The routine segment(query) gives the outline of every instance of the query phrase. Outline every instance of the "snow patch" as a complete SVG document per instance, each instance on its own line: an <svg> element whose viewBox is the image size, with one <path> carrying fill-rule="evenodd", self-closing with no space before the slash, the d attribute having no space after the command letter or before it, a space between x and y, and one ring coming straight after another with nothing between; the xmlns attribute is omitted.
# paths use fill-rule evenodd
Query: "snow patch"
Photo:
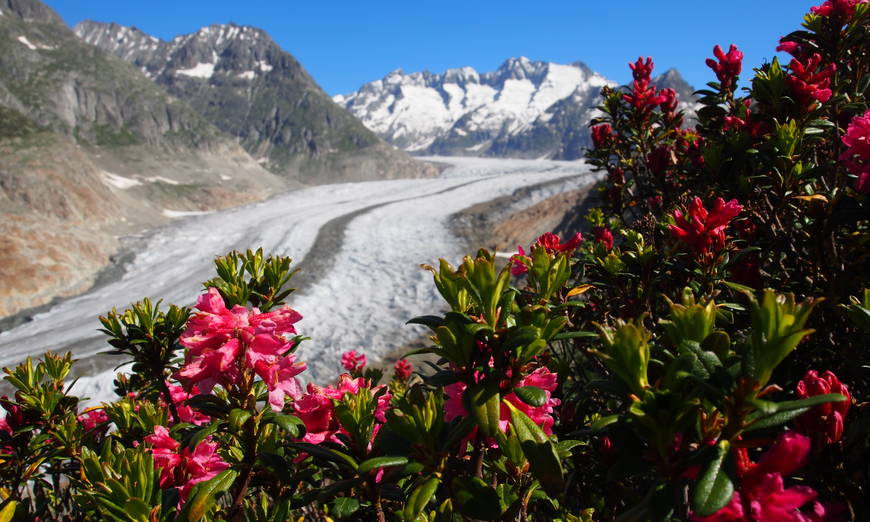
<svg viewBox="0 0 870 522"><path fill-rule="evenodd" d="M267 73L273 70L273 66L268 63L264 60L261 60L257 62L257 66L260 70L261 72L266 73Z"/></svg>
<svg viewBox="0 0 870 522"><path fill-rule="evenodd" d="M168 209L162 209L162 215L171 218L176 218L194 216L199 216L211 213L207 211L179 211Z"/></svg>
<svg viewBox="0 0 870 522"><path fill-rule="evenodd" d="M252 80L256 77L256 73L252 70L248 70L238 74L238 78L239 77L246 80Z"/></svg>
<svg viewBox="0 0 870 522"><path fill-rule="evenodd" d="M224 174L220 175L220 179L224 181L232 180L233 179L232 177L228 175L222 175Z"/></svg>
<svg viewBox="0 0 870 522"><path fill-rule="evenodd" d="M144 179L149 182L160 182L171 185L179 185L179 182L165 177L159 176L149 177Z"/></svg>
<svg viewBox="0 0 870 522"><path fill-rule="evenodd" d="M24 35L18 37L18 41L26 46L31 50L37 50L37 47L29 41Z"/></svg>
<svg viewBox="0 0 870 522"><path fill-rule="evenodd" d="M176 71L176 74L191 77L208 79L212 77L214 72L215 63L200 63L189 69L181 69Z"/></svg>
<svg viewBox="0 0 870 522"><path fill-rule="evenodd" d="M121 189L123 190L131 188L135 186L142 185L142 182L136 179L127 178L104 170L101 174L105 183L115 188Z"/></svg>

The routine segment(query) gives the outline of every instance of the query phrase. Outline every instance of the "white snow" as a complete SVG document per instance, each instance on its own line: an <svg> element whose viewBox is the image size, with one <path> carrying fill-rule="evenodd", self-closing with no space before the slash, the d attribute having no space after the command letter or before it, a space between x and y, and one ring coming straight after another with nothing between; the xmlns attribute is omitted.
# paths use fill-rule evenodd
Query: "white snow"
<svg viewBox="0 0 870 522"><path fill-rule="evenodd" d="M273 66L268 63L267 61L263 60L257 62L257 65L261 72L266 73L267 73L273 70Z"/></svg>
<svg viewBox="0 0 870 522"><path fill-rule="evenodd" d="M18 37L18 41L20 42L32 50L37 50L37 47L28 40L27 37L22 35Z"/></svg>
<svg viewBox="0 0 870 522"><path fill-rule="evenodd" d="M162 176L154 176L145 178L146 181L154 183L155 182L160 182L171 185L179 185L179 182Z"/></svg>
<svg viewBox="0 0 870 522"><path fill-rule="evenodd" d="M590 104L603 85L612 83L597 74L590 75L580 66L531 61L522 57L508 61L500 71L478 74L473 68L450 69L441 74L405 73L401 70L392 71L382 79L365 85L355 93L334 96L333 100L361 119L366 126L392 143L408 151L423 151L436 140L454 132L461 136L471 133L482 133L482 139L494 139L504 135L515 135L527 128L544 115L555 103L573 96L577 104Z"/></svg>
<svg viewBox="0 0 870 522"><path fill-rule="evenodd" d="M269 253L293 257L295 263L304 260L325 224L340 218L348 219L329 273L319 273L317 260L305 260L306 284L289 298L290 305L305 317L297 326L300 333L313 339L302 344L297 355L310 366L304 379L321 381L336 376L342 351L363 348L373 364L425 335L425 329L403 325L410 318L444 309L429 273L418 268L420 263L435 263L442 256L455 265L466 251L462 240L454 237L449 224L450 216L468 206L516 193L518 188L533 187L528 196L512 204L512 210L521 210L561 191L579 188L593 180L584 163L473 158L430 158L453 165L438 178L334 184L301 189L253 205L184 219L166 226L129 245L136 254L121 279L54 306L24 324L0 334L0 366L14 365L29 355L38 355L47 350L73 350L77 359L91 358L108 348L98 330L97 316L115 307L121 309L146 296L181 305L191 305L201 290L201 282L213 277L213 259L233 249L262 248ZM80 392L102 400L111 398L111 380L114 374L106 362L105 370L79 382Z"/></svg>
<svg viewBox="0 0 870 522"><path fill-rule="evenodd" d="M102 175L104 182L113 187L124 190L135 186L142 185L142 182L138 180L121 176L107 171L102 171Z"/></svg>
<svg viewBox="0 0 870 522"><path fill-rule="evenodd" d="M200 216L205 215L211 213L208 211L179 211L168 209L162 209L162 215L171 218L175 218L195 216Z"/></svg>
<svg viewBox="0 0 870 522"><path fill-rule="evenodd" d="M201 62L189 69L180 69L176 71L176 74L198 78L211 78L214 72L215 63L201 63Z"/></svg>
<svg viewBox="0 0 870 522"><path fill-rule="evenodd" d="M237 75L241 78L247 80L253 80L256 76L256 72L252 70L247 70Z"/></svg>
<svg viewBox="0 0 870 522"><path fill-rule="evenodd" d="M0 16L4 16L4 14L2 10L0 10Z"/></svg>

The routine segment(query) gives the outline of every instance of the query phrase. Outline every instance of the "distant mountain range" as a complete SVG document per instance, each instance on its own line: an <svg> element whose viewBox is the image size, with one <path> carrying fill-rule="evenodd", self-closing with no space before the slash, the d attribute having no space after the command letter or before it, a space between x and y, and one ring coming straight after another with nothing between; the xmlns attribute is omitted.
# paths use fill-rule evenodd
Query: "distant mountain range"
<svg viewBox="0 0 870 522"><path fill-rule="evenodd" d="M170 94L185 102L220 130L239 139L243 147L270 171L308 183L332 181L395 178L431 173L427 166L414 161L386 144L351 115L331 101L293 56L283 50L263 31L257 28L232 24L205 27L194 33L178 36L170 41L163 41L132 27L89 21L85 21L75 26L75 32L82 40L129 62Z"/></svg>
<svg viewBox="0 0 870 522"><path fill-rule="evenodd" d="M507 59L496 71L481 73L470 67L448 70L442 73L393 71L381 80L370 82L352 94L335 96L334 100L355 115L369 128L390 143L415 154L488 156L578 160L590 144L588 125L601 101L599 93L604 85L616 85L581 62L566 65L520 58ZM692 89L674 68L653 80L660 88L673 87L689 105L692 100Z"/></svg>

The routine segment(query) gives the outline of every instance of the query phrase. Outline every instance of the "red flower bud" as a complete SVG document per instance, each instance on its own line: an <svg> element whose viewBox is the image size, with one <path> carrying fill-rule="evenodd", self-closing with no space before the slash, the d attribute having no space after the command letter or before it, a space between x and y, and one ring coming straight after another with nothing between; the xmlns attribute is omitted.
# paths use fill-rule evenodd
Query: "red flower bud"
<svg viewBox="0 0 870 522"><path fill-rule="evenodd" d="M797 431L805 434L811 437L815 445L829 444L837 441L842 437L843 429L843 422L850 406L851 396L847 386L841 383L837 377L831 371L826 371L820 375L814 370L809 370L798 384L795 392L800 399L832 393L837 393L846 396L847 401L830 402L818 405L798 417L795 422Z"/></svg>

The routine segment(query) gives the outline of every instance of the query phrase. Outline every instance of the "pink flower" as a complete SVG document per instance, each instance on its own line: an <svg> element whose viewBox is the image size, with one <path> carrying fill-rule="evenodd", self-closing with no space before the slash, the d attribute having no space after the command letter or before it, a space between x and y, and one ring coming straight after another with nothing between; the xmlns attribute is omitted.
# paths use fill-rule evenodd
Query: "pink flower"
<svg viewBox="0 0 870 522"><path fill-rule="evenodd" d="M348 374L341 374L336 387L321 387L309 382L306 393L293 403L296 416L305 424L306 432L302 439L306 443L319 444L327 440L336 443L342 443L336 434L347 434L334 411L335 401L344 401L348 395L357 395L361 389L370 388L373 396L387 387L383 385L372 388L369 383L361 377L354 379ZM375 422L372 435L372 440L376 437L381 427L386 421L386 414L391 398L390 393L383 393L378 399L374 412Z"/></svg>
<svg viewBox="0 0 870 522"><path fill-rule="evenodd" d="M675 90L670 88L665 88L660 91L661 96L665 98L660 104L660 108L664 113L672 115L674 114L678 106L678 101L677 94Z"/></svg>
<svg viewBox="0 0 870 522"><path fill-rule="evenodd" d="M207 292L199 297L196 307L201 310L189 319L185 332L181 335L180 343L187 348L185 355L185 365L174 375L188 387L198 384L205 393L209 393L216 383L225 387L236 384L243 373L249 370L255 372L265 382L270 393L270 404L277 412L282 408L285 395L295 397L301 394L301 390L294 377L305 370L305 363L295 363L295 356L288 353L295 343L286 339L284 335L297 333L293 324L301 319L301 315L286 306L273 312L261 313L256 307L250 310L238 305L228 310L218 290L210 287Z"/></svg>
<svg viewBox="0 0 870 522"><path fill-rule="evenodd" d="M676 223L668 227L674 237L688 245L694 253L704 256L716 253L724 248L725 238L725 230L732 219L737 216L742 209L737 200L733 199L726 203L722 198L717 198L714 208L709 211L704 207L701 199L696 197L691 203L686 217L679 209L674 211L673 215Z"/></svg>
<svg viewBox="0 0 870 522"><path fill-rule="evenodd" d="M206 440L198 444L191 453L190 448L185 448L179 453L180 444L171 437L167 428L162 426L155 426L153 435L145 436L145 442L151 444L151 450L154 460L155 468L161 469L160 487L164 489L179 488L180 500L179 505L185 501L194 485L211 479L229 466L217 453L217 443Z"/></svg>
<svg viewBox="0 0 870 522"><path fill-rule="evenodd" d="M810 448L810 439L794 432L783 432L757 463L747 462L748 466L738 467L738 475L740 479L740 489L736 491L727 505L712 515L706 517L692 516L691 520L698 522L724 522L752 520L756 521L809 522L822 519L825 512L824 506L818 503L813 504L813 513L802 513L799 508L816 497L818 493L806 486L784 487L783 477L794 472L802 466Z"/></svg>
<svg viewBox="0 0 870 522"><path fill-rule="evenodd" d="M744 55L735 45L731 44L728 53L724 53L720 46L716 45L713 50L714 55L718 61L707 58L706 63L715 73L720 83L723 90L732 90L736 84L736 81L742 70L742 60Z"/></svg>
<svg viewBox="0 0 870 522"><path fill-rule="evenodd" d="M855 186L856 191L866 194L870 194L870 109L862 115L858 115L851 120L846 133L842 138L842 142L847 148L839 158L851 173L858 176Z"/></svg>
<svg viewBox="0 0 870 522"><path fill-rule="evenodd" d="M854 15L857 4L861 3L865 3L869 0L827 0L819 6L810 7L810 12L818 16L839 18L843 25L849 23Z"/></svg>
<svg viewBox="0 0 870 522"><path fill-rule="evenodd" d="M813 396L834 393L838 393L845 396L848 400L826 403L815 406L797 418L795 424L797 431L809 436L817 447L838 441L842 437L845 417L850 406L851 396L848 387L840 382L836 375L829 371L825 371L821 376L814 370L809 370L798 384L796 391L797 396L802 399Z"/></svg>
<svg viewBox="0 0 870 522"><path fill-rule="evenodd" d="M102 427L103 431L107 426L104 425L110 420L104 408L94 408L96 409L91 409L78 416L77 419L81 424L85 433L91 432L97 428Z"/></svg>
<svg viewBox="0 0 870 522"><path fill-rule="evenodd" d="M605 226L599 227L593 227L594 242L598 243L602 243L608 251L612 249L614 240L612 233L609 228Z"/></svg>
<svg viewBox="0 0 870 522"><path fill-rule="evenodd" d="M599 149L610 144L610 143L614 137L610 124L605 123L591 127L591 137L595 148Z"/></svg>
<svg viewBox="0 0 870 522"><path fill-rule="evenodd" d="M560 404L559 399L552 398L551 393L558 387L557 374L552 373L545 367L541 367L519 381L516 387L535 386L545 391L546 401L544 405L536 407L525 403L512 391L503 398L525 414L541 427L546 434L551 435L554 422L552 415L554 411L554 407ZM467 387L467 383L457 382L443 388L448 399L444 402L445 418L447 422L459 417L466 417L468 413L464 406L462 398ZM502 431L507 432L510 416L510 410L507 405L501 404L499 426ZM471 436L476 435L476 427Z"/></svg>
<svg viewBox="0 0 870 522"><path fill-rule="evenodd" d="M189 423L199 426L209 423L212 418L195 410L190 406L185 404L186 400L201 393L195 384L188 393L181 385L174 385L167 382L166 384L172 401L178 414L179 419L171 419L175 422Z"/></svg>
<svg viewBox="0 0 870 522"><path fill-rule="evenodd" d="M641 115L644 118L648 117L652 110L657 106L667 101L667 96L656 93L656 87L650 85L651 80L650 76L654 66L652 59L647 57L645 63L640 56L635 63L629 63L629 67L631 68L634 81L632 83L630 92L623 95L623 99L631 104Z"/></svg>
<svg viewBox="0 0 870 522"><path fill-rule="evenodd" d="M832 92L829 88L831 76L836 69L835 64L830 64L819 70L821 62L821 56L817 52L803 62L795 58L791 60L789 67L793 73L786 77L786 81L796 102L803 107L809 107L817 101L823 103L830 99Z"/></svg>
<svg viewBox="0 0 870 522"><path fill-rule="evenodd" d="M644 62L642 57L639 57L635 63L629 63L629 66L632 71L633 79L641 82L650 80L651 73L654 67L654 63L650 57L646 57L646 61Z"/></svg>
<svg viewBox="0 0 870 522"><path fill-rule="evenodd" d="M561 253L569 253L574 251L579 246L583 239L582 234L578 232L568 241L562 244L559 236L550 232L546 232L537 239L536 244L542 246L548 254Z"/></svg>
<svg viewBox="0 0 870 522"><path fill-rule="evenodd" d="M408 360L404 359L400 359L395 362L394 368L394 373L397 378L403 381L407 380L410 376L413 369L412 364Z"/></svg>
<svg viewBox="0 0 870 522"><path fill-rule="evenodd" d="M518 246L518 253L511 256L510 261L512 265L511 271L514 276L518 276L528 272L528 265L531 261L526 255L526 253L522 246Z"/></svg>
<svg viewBox="0 0 870 522"><path fill-rule="evenodd" d="M341 358L341 364L348 372L361 372L366 365L367 360L365 354L358 354L355 350L351 350L344 353Z"/></svg>

